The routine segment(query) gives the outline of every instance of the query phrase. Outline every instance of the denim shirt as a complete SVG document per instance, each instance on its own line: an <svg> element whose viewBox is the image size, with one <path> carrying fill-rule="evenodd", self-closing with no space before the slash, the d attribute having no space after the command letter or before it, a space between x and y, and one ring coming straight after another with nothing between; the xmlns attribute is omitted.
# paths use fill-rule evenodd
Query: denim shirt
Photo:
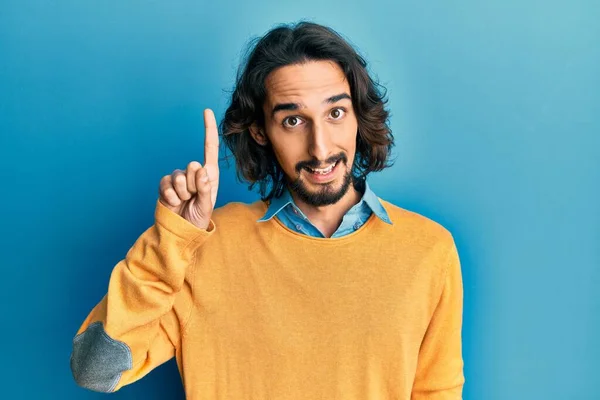
<svg viewBox="0 0 600 400"><path fill-rule="evenodd" d="M258 222L268 221L275 216L286 226L290 229L296 232L315 237L324 238L325 236L316 228L296 205L287 187L280 197L272 199L265 214ZM332 238L341 237L351 233L363 226L373 213L384 222L392 224L387 213L378 198L370 188L367 182L364 182L364 191L361 200L349 210L344 216L340 225L337 230L333 233Z"/></svg>

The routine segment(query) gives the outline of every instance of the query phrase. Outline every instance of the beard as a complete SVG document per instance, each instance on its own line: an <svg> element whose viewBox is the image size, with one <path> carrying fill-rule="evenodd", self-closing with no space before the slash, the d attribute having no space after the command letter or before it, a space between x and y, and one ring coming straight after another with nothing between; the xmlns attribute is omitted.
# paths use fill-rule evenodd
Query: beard
<svg viewBox="0 0 600 400"><path fill-rule="evenodd" d="M300 173L306 167L316 168L320 165L318 161L301 162L296 166L296 170L300 175L289 183L289 190L295 193L302 201L311 206L318 207L337 203L348 191L353 181L353 176L351 172L347 167L347 156L343 153L330 158L325 162L329 164L338 161L344 165L346 169L341 186L336 190L334 186L335 181L319 185L321 187L315 191L310 190L302 179Z"/></svg>

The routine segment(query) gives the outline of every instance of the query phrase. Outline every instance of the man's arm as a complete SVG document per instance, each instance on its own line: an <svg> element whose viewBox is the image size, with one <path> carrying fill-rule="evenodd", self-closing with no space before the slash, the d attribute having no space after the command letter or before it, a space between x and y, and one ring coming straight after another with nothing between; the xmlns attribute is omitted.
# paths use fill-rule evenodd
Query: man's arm
<svg viewBox="0 0 600 400"><path fill-rule="evenodd" d="M122 261L115 266L110 279L108 293L91 312L74 338L71 359L71 368L76 382L83 387L102 392L112 392L127 384L138 380L151 370L174 356L176 349L180 347L181 338L192 311L192 282L185 280L188 268L193 267L196 251L215 229L211 217L216 201L219 179L218 153L219 141L216 119L211 109L204 109L205 137L205 165L192 161L184 171L178 169L161 178L155 216L155 224L141 235Z"/></svg>
<svg viewBox="0 0 600 400"><path fill-rule="evenodd" d="M156 223L139 237L124 259L115 266L111 275L107 294L88 316L74 338L71 359L71 370L76 381L79 385L95 391L112 392L141 378L154 368L173 357L192 307L190 283L185 280L187 270L192 267L196 250L210 235L214 228L212 222L207 230L200 229L171 211L158 201L155 215Z"/></svg>
<svg viewBox="0 0 600 400"><path fill-rule="evenodd" d="M465 379L464 380L461 337L463 304L463 288L459 256L453 241L448 257L445 275L442 285L441 296L434 312L420 348L417 370L412 392L411 400L455 400L462 399L462 391Z"/></svg>

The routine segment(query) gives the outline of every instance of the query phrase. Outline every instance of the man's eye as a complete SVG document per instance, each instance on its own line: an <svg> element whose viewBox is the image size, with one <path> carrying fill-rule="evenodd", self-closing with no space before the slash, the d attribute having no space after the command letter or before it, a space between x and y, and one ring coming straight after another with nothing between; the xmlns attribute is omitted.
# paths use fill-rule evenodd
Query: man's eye
<svg viewBox="0 0 600 400"><path fill-rule="evenodd" d="M292 116L290 117L288 117L283 120L283 125L287 127L294 127L300 124L300 119L296 117Z"/></svg>
<svg viewBox="0 0 600 400"><path fill-rule="evenodd" d="M341 119L345 114L345 109L341 108L336 108L332 110L330 114L333 119L338 120L336 119Z"/></svg>

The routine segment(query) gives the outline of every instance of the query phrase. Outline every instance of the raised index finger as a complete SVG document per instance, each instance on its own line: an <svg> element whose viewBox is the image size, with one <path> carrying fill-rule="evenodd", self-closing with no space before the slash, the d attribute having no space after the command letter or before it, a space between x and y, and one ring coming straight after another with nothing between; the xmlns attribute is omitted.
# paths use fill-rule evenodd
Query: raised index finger
<svg viewBox="0 0 600 400"><path fill-rule="evenodd" d="M219 141L217 125L215 117L213 111L210 109L205 109L204 112L205 138L205 165L218 165L218 161Z"/></svg>

